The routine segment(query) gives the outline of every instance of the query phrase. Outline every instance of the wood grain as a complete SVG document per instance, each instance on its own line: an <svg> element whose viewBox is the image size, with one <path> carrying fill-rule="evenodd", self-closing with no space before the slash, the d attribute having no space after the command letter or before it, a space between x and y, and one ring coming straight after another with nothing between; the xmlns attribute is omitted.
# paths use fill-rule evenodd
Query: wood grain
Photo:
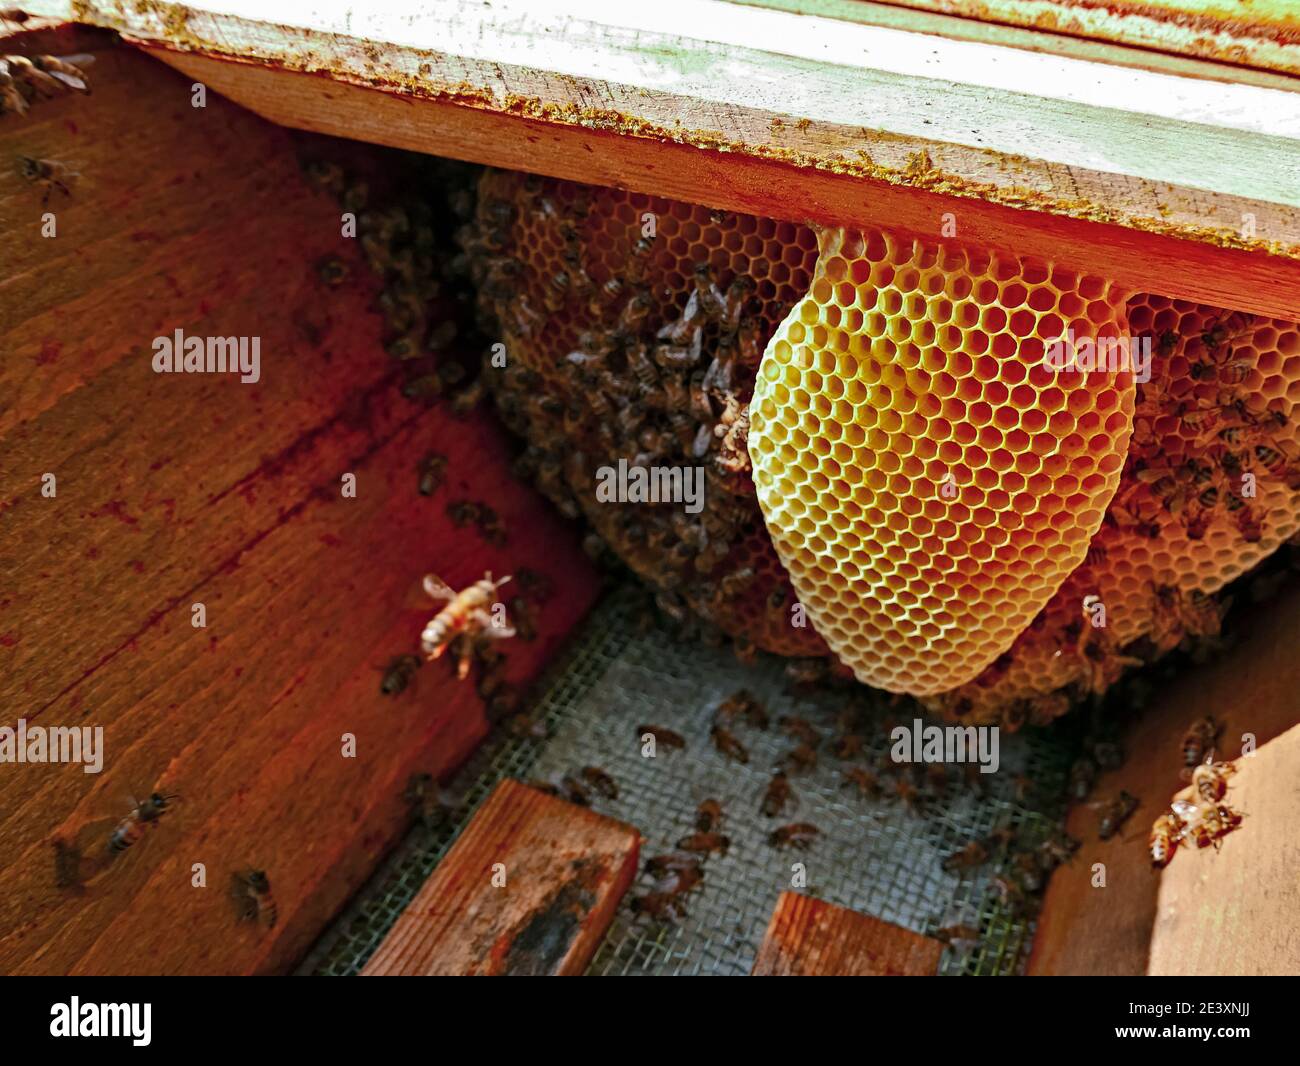
<svg viewBox="0 0 1300 1066"><path fill-rule="evenodd" d="M1162 876L1147 971L1150 975L1225 976L1293 976L1300 971L1300 849L1295 830L1296 813L1300 810L1300 728L1299 724L1235 763L1238 771L1230 778L1227 802L1245 818L1241 826L1221 840L1221 849L1178 854Z"/></svg>
<svg viewBox="0 0 1300 1066"><path fill-rule="evenodd" d="M1254 865L1260 847L1294 855L1277 843L1292 830L1253 816L1219 854L1178 854L1163 876L1152 874L1146 846L1150 824L1180 788L1181 740L1189 724L1208 713L1225 725L1219 748L1223 758L1234 758L1241 751L1243 733L1253 734L1261 748L1300 721L1300 663L1295 654L1296 635L1300 633L1300 589L1292 588L1289 594L1243 621L1236 646L1216 661L1186 672L1136 718L1123 740L1127 760L1119 770L1100 776L1093 797L1107 799L1125 788L1142 802L1122 834L1104 843L1097 839L1097 812L1079 804L1071 808L1066 829L1084 843L1071 862L1057 869L1047 889L1027 972L1039 975L1147 974L1152 960L1152 940L1167 884L1216 870L1215 878L1239 878L1245 901L1259 912L1260 923L1280 921L1294 901L1294 861L1282 881L1268 874L1274 864ZM1182 950L1192 957L1191 943L1197 936L1224 948L1225 956L1241 959L1241 952L1268 959L1273 949L1254 940L1228 945L1229 929L1211 937L1207 929L1188 935ZM1295 763L1291 763L1288 779L1268 785L1268 804L1275 804L1297 780ZM1105 864L1106 887L1092 888L1093 865ZM1248 833L1261 834L1252 845L1242 843Z"/></svg>
<svg viewBox="0 0 1300 1066"><path fill-rule="evenodd" d="M781 893L750 976L933 976L937 970L944 944L884 921L790 891Z"/></svg>
<svg viewBox="0 0 1300 1066"><path fill-rule="evenodd" d="M417 894L363 970L362 976L582 975L637 871L640 837L634 828L506 779L492 793ZM504 884L492 881L504 874Z"/></svg>
<svg viewBox="0 0 1300 1066"><path fill-rule="evenodd" d="M192 76L282 124L501 165L527 164L538 171L798 221L891 226L935 237L953 214L959 240L1106 274L1125 286L1272 315L1300 317L1300 93L1148 70L782 11L750 9L704 0L637 8L496 3L479 7L446 1L361 13L346 5L317 5L290 28L223 12L221 0L180 8L155 3L130 11L77 1L75 17L122 29ZM69 14L65 0L32 3L43 13Z"/></svg>
<svg viewBox="0 0 1300 1066"><path fill-rule="evenodd" d="M339 206L304 186L290 136L216 97L192 110L187 82L131 50L106 48L96 56L93 96L46 100L24 117L0 120L0 155L21 151L74 161L81 175L68 198L54 199L59 237L35 237L41 196L0 169L0 396L0 688L8 724L102 726L106 761L99 776L72 765L5 764L0 779L0 973L264 973L289 969L409 823L404 786L414 770L444 776L479 743L488 726L471 682L456 683L445 661L423 668L400 697L379 694L383 664L413 649L432 607L411 595L429 569L458 585L526 565L552 576L559 592L539 613L538 640L508 642L508 679L523 685L549 660L594 599L599 585L571 530L508 472L512 448L485 411L460 419L403 400L372 304L376 287L355 244L339 237ZM156 788L182 796L175 812L80 892L56 886L52 840L84 841L102 848L129 801ZM261 336L262 379L253 386L218 376L153 374L151 339L177 327L194 336ZM253 866L267 870L280 915L273 930L237 922L227 891L233 873ZM500 549L453 527L443 510L456 496L491 504L509 532ZM416 465L431 450L448 456L448 484L430 499L418 495ZM314 268L326 253L346 263L348 284L327 290ZM55 498L40 495L42 473L58 476ZM190 625L194 602L207 608L207 628ZM356 474L356 498L341 495L342 474ZM344 734L356 738L356 757L344 757Z"/></svg>

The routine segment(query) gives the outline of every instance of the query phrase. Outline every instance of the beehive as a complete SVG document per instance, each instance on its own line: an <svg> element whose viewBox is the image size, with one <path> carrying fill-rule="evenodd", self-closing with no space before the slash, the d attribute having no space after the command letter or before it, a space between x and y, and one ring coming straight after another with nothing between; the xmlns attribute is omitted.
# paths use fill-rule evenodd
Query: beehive
<svg viewBox="0 0 1300 1066"><path fill-rule="evenodd" d="M670 609L690 608L747 646L793 656L835 653L864 683L923 697L932 710L965 720L1047 721L1086 693L1103 692L1128 666L1157 657L1189 637L1215 635L1222 607L1211 596L1300 529L1290 466L1299 449L1291 409L1300 388L1300 330L1294 325L1120 290L1103 278L873 232L824 232L820 258L810 229L633 194L495 172L484 179L475 231L466 237L484 308L518 358L500 394L504 414L531 443L525 466L571 514L585 516L613 552L656 588ZM711 464L706 506L697 531L666 509L596 503L594 469L618 460ZM1125 338L1152 349L1151 381L1139 384L1128 370L1059 373L1044 362L1045 346L1070 330L1080 337ZM722 302L743 277L750 281L753 302L733 314L764 331L766 355L759 375L751 339L711 319L701 330L700 354L670 368L654 361L703 295ZM758 476L728 468L727 445L739 421L727 398L749 405L748 449ZM705 388L729 362L728 390ZM600 351L600 372L574 373ZM796 597L813 626L799 628Z"/></svg>

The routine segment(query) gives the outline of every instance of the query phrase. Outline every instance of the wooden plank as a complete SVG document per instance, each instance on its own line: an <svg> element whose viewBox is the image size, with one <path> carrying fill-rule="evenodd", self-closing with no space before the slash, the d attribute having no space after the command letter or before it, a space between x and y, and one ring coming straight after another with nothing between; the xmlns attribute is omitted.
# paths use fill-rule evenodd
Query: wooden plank
<svg viewBox="0 0 1300 1066"><path fill-rule="evenodd" d="M640 836L634 828L539 792L508 779L497 787L417 894L363 970L362 976L445 975L582 975L637 872Z"/></svg>
<svg viewBox="0 0 1300 1066"><path fill-rule="evenodd" d="M292 15L299 25L286 27L223 12L220 0L181 8L153 4L121 14L113 4L76 4L77 17L122 29L195 78L281 124L336 133L488 163L517 166L524 157L535 170L798 221L889 226L934 237L955 221L957 240L1105 274L1129 287L1283 317L1300 317L1300 94L1254 85L1238 85L780 11L752 9L737 19L735 6L702 0L599 12L592 6L430 3L364 13L328 3ZM36 0L31 7L67 15L67 0Z"/></svg>
<svg viewBox="0 0 1300 1066"><path fill-rule="evenodd" d="M750 976L934 976L944 949L943 943L886 922L788 890L780 895Z"/></svg>
<svg viewBox="0 0 1300 1066"><path fill-rule="evenodd" d="M1237 771L1230 779L1227 800L1244 818L1242 826L1222 839L1220 850L1176 856L1162 876L1147 972L1152 975L1223 976L1294 976L1300 969L1300 845L1295 832L1296 811L1300 809L1300 728L1300 724L1262 746L1250 756L1235 760Z"/></svg>
<svg viewBox="0 0 1300 1066"><path fill-rule="evenodd" d="M1100 776L1092 796L1106 799L1125 789L1142 801L1123 833L1105 842L1097 839L1097 812L1077 804L1070 812L1066 830L1084 842L1071 862L1058 868L1048 885L1027 972L1038 975L1146 974L1165 879L1152 874L1145 842L1152 821L1180 788L1181 740L1190 723L1208 714L1225 725L1219 748L1224 759L1239 755L1243 734L1252 733L1261 747L1294 726L1300 716L1295 695L1300 689L1300 663L1295 654L1296 635L1300 633L1300 589L1292 588L1288 595L1243 619L1237 645L1217 660L1184 673L1135 719L1122 742L1128 759L1119 770ZM1218 866L1227 854L1227 842L1223 854L1177 855L1169 869L1187 864L1177 875L1181 880L1189 868L1200 873ZM1092 887L1093 865L1105 864L1106 887ZM1255 830L1254 816L1236 836Z"/></svg>
<svg viewBox="0 0 1300 1066"><path fill-rule="evenodd" d="M126 48L98 54L93 96L44 101L20 120L0 122L0 152L36 143L43 154L76 159L83 176L58 211L60 238L43 241L29 230L40 199L0 176L0 206L12 224L0 229L0 369L10 403L0 434L0 680L6 722L103 728L104 772L86 775L78 765L6 764L0 786L0 973L276 973L291 966L410 822L403 790L412 771L444 776L482 739L488 724L472 682L457 684L444 663L423 668L399 697L380 695L382 664L413 648L432 607L407 598L429 569L459 585L526 565L551 576L558 592L539 612L537 640L509 642L507 679L526 685L593 601L599 585L571 530L508 472L513 448L484 411L462 419L403 400L372 304L376 288L357 248L339 237L339 205L303 186L290 135L217 98L191 114L187 82ZM82 839L101 848L135 796L156 788L182 797L157 828L81 892L57 887L51 841ZM150 339L179 325L188 335L260 335L263 377L254 386L212 375L154 375ZM226 892L232 875L251 866L267 869L280 915L273 929L237 922ZM444 506L458 496L492 505L508 532L500 548L453 527ZM447 485L429 499L418 494L416 464L430 450L447 455ZM325 291L315 264L327 252L345 262L349 284ZM41 496L41 472L57 474L57 496ZM357 475L356 497L340 492L343 471ZM194 602L206 606L207 628L190 625ZM344 733L356 737L356 758L343 757ZM206 887L194 886L195 864L204 866Z"/></svg>
<svg viewBox="0 0 1300 1066"><path fill-rule="evenodd" d="M1296 74L1300 74L1300 16L1291 0L1253 0L1245 5L1236 0L1108 0L1103 4L1090 0L891 0L891 2L919 9L1096 38Z"/></svg>

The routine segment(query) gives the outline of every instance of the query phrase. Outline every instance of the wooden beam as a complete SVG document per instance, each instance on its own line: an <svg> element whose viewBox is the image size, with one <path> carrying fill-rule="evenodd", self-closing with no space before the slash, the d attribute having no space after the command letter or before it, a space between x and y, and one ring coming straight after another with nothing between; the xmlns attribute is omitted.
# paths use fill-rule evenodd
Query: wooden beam
<svg viewBox="0 0 1300 1066"><path fill-rule="evenodd" d="M29 0L29 7L119 29L186 73L281 124L681 198L725 209L826 224L881 225L936 239L955 230L952 240L1104 274L1127 287L1281 317L1300 318L1300 93L1229 83L807 15L694 0L618 8L592 4L419 2L364 13L341 1L276 10L277 23L229 12L226 0L187 6Z"/></svg>
<svg viewBox="0 0 1300 1066"><path fill-rule="evenodd" d="M787 890L780 895L750 976L933 976L937 970L944 944L884 921Z"/></svg>
<svg viewBox="0 0 1300 1066"><path fill-rule="evenodd" d="M1243 621L1237 644L1220 658L1184 674L1135 720L1122 741L1128 759L1119 770L1100 776L1092 796L1106 800L1125 788L1142 802L1123 832L1103 843L1097 837L1097 812L1081 804L1071 808L1066 830L1084 843L1071 861L1056 870L1045 895L1027 971L1034 975L1143 975L1155 959L1153 939L1170 884L1183 893L1187 882L1239 885L1243 904L1258 909L1260 923L1280 921L1277 906L1294 905L1294 858L1289 868L1289 888L1265 871L1275 869L1271 861L1258 865L1259 847L1273 847L1281 856L1294 855L1294 844L1278 844L1291 828L1270 824L1268 811L1284 801L1294 804L1297 772L1292 745L1289 768L1265 793L1259 809L1224 845L1222 853L1178 854L1163 876L1152 873L1146 845L1151 822L1181 788L1181 739L1190 724L1209 713L1225 726L1219 743L1221 758L1233 759L1240 753L1243 733L1253 734L1262 751L1246 763L1265 765L1262 748L1296 724L1300 669L1294 646L1300 630L1300 588L1293 587L1284 597ZM1252 950L1262 960L1272 951L1253 936L1230 948L1227 941L1238 934L1215 919L1193 935L1183 926L1180 937L1203 936L1239 961ZM1106 869L1105 887L1093 887L1093 866L1100 862ZM1184 961L1196 957L1184 944ZM1245 843L1251 833L1261 834L1253 844Z"/></svg>
<svg viewBox="0 0 1300 1066"><path fill-rule="evenodd" d="M507 680L523 686L548 661L597 595L598 581L571 529L509 473L513 447L484 410L463 419L405 400L374 304L378 286L355 242L340 237L339 203L305 185L294 137L217 97L193 110L184 80L126 47L97 48L90 95L43 99L25 115L0 118L0 158L21 153L66 162L80 177L49 200L6 165L0 174L0 604L0 724L103 728L103 772L86 774L78 764L4 764L0 784L0 973L275 973L290 968L411 822L405 790L412 772L447 775L487 733L484 709L471 681L457 684L445 660L422 668L402 694L380 694L384 664L414 649L432 607L408 597L428 569L458 585L526 565L551 577L557 594L538 611L538 639L509 641ZM216 374L154 374L151 341L179 327L189 336L259 336L262 377L253 385ZM79 842L100 856L130 800L156 788L182 797L154 831L80 888L58 886L52 841ZM266 869L280 913L273 929L237 921L228 894L233 873L253 866ZM500 548L453 526L444 509L457 496L493 506L508 537ZM431 450L447 456L447 483L432 498L419 495L417 464ZM336 257L347 282L330 288L317 270L321 258ZM57 217L57 237L40 235L46 209ZM342 474L356 474L356 496L342 495ZM192 626L192 604L204 604L206 626ZM42 494L42 474L55 474L55 496ZM344 757L345 733L356 738L356 758Z"/></svg>
<svg viewBox="0 0 1300 1066"><path fill-rule="evenodd" d="M637 870L640 836L635 829L586 809L549 796L508 779L497 787L417 894L363 970L362 976L581 975L595 952Z"/></svg>

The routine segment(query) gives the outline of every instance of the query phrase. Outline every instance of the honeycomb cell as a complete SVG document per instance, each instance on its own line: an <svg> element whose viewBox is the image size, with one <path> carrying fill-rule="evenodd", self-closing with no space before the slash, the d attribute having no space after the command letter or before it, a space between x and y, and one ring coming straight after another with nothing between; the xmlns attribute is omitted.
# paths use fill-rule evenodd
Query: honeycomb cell
<svg viewBox="0 0 1300 1066"><path fill-rule="evenodd" d="M778 396L761 369L751 406L750 448L757 497L772 539L814 624L838 657L862 682L894 692L935 696L969 682L1003 654L1083 559L1121 480L1136 390L1129 366L1101 370L1087 363L1049 367L1045 352L1055 337L1014 334L1003 298L1059 308L1068 294L1089 300L1081 337L1112 339L1128 334L1123 296L1103 281L1063 274L1035 280L1011 262L990 258L974 263L949 256L944 315L980 326L964 331L954 349L929 343L917 356L943 374L965 406L964 419L927 416L934 396L920 379L902 385L901 351L889 343L906 315L941 302L918 291L921 266L937 257L935 248L889 235L829 229L822 234L822 263L842 261L883 311L851 336L842 329L802 330L831 288L820 269L803 300L779 328L763 356L793 388ZM825 460L817 447L797 447L793 460L767 446L769 435L789 414L818 409L830 379L843 394L854 381L870 386L859 410L873 410L877 435L861 467L894 472L886 486L863 479L845 495L817 477ZM843 543L835 522L815 522L810 539L807 516L792 501L815 502L823 514L838 515L850 499L872 517L873 548L855 545L847 553L859 573L852 583L837 579L837 561L818 545ZM1019 442L1043 456L1043 475L1026 501L1004 436L993 424L1017 425L1032 411L1046 415L1046 440ZM921 551L917 517L929 500L947 501L957 536L929 553ZM950 442L941 471L898 473L922 440ZM861 351L855 364L817 373L828 348ZM951 573L951 594L935 603L929 569ZM1109 433L1079 433L1101 426L1104 412L1120 412ZM1011 385L1025 378L1038 385L1012 399ZM935 605L925 612L908 610L924 600ZM945 625L929 624L942 613Z"/></svg>

